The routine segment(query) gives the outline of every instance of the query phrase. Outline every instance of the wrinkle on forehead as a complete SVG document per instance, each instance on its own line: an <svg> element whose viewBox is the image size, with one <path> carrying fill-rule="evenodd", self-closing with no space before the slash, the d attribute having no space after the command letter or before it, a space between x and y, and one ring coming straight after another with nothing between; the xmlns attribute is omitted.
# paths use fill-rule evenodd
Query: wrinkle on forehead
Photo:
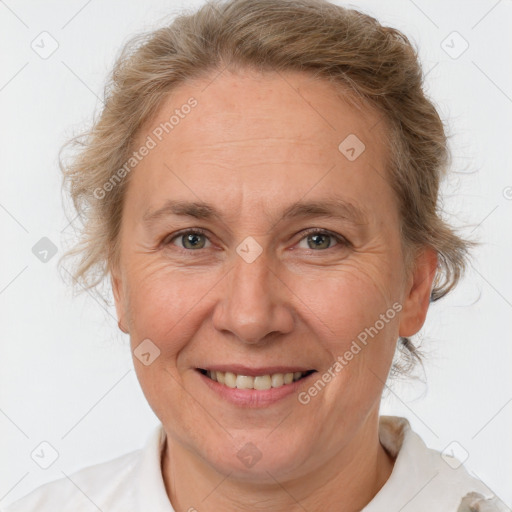
<svg viewBox="0 0 512 512"><path fill-rule="evenodd" d="M137 180L141 191L145 190L145 201L151 200L153 210L174 197L175 186L187 188L197 200L224 197L223 204L229 197L232 211L242 208L241 200L247 206L261 205L264 198L283 207L307 194L309 199L337 191L349 202L364 204L378 187L389 185L384 177L387 150L382 132L383 127L374 112L357 109L342 100L337 88L327 81L316 80L298 73L286 77L286 81L278 75L269 75L259 79L248 76L223 74L206 87L200 82L179 86L164 100L153 123L163 122L193 95L199 103L142 161L135 172L145 174ZM350 163L337 147L350 133L364 140L365 150L357 160Z"/></svg>

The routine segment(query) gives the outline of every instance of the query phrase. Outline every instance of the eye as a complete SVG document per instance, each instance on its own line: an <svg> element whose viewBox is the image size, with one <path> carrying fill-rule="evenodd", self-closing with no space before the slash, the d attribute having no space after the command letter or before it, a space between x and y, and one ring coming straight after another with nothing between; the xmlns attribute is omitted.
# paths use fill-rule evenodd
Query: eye
<svg viewBox="0 0 512 512"><path fill-rule="evenodd" d="M208 238L205 231L199 228L196 228L176 233L167 236L162 242L163 246L171 245L175 245L184 250L191 251L208 248L211 243ZM345 247L349 246L350 242L342 236L325 230L314 228L305 232L305 236L300 240L299 245L305 241L308 247L302 246L302 248L318 251L332 248L336 246Z"/></svg>
<svg viewBox="0 0 512 512"><path fill-rule="evenodd" d="M209 241L204 231L197 228L193 230L183 231L179 233L167 237L162 241L163 245L167 245L171 244L178 245L174 243L175 240L180 243L179 247L185 250L190 250L203 249L207 247L206 244Z"/></svg>
<svg viewBox="0 0 512 512"><path fill-rule="evenodd" d="M332 248L334 246L339 245L345 247L349 245L349 242L344 237L335 234L328 231L316 229L312 229L307 231L304 237L300 240L299 244L306 240L307 246L302 248L315 250ZM334 244L332 243L334 239Z"/></svg>

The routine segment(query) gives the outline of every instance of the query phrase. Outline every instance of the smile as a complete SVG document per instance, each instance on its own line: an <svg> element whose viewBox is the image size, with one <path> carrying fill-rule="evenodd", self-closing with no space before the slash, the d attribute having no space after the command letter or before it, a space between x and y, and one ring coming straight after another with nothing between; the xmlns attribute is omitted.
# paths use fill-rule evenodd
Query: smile
<svg viewBox="0 0 512 512"><path fill-rule="evenodd" d="M289 385L306 377L316 370L288 372L284 373L271 373L253 376L240 374L228 371L222 371L197 369L204 375L210 379L228 388L244 390L259 390L264 391Z"/></svg>

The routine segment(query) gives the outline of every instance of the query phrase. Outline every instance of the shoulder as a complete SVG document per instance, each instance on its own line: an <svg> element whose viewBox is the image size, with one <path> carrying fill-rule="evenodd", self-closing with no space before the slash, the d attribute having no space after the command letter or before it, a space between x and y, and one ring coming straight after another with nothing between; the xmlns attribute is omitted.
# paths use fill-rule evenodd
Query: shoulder
<svg viewBox="0 0 512 512"><path fill-rule="evenodd" d="M470 492L462 500L458 509L457 512L509 512L510 509L497 497L487 498L476 492Z"/></svg>
<svg viewBox="0 0 512 512"><path fill-rule="evenodd" d="M449 512L501 512L508 509L481 480L470 475L462 463L450 454L440 452L427 447L419 435L413 431L407 419L393 416L380 416L379 435L382 445L395 460L394 467L390 477L369 505L365 512L372 512L380 510L379 506L392 505L403 512L421 512L433 509Z"/></svg>
<svg viewBox="0 0 512 512"><path fill-rule="evenodd" d="M158 424L148 438L144 447L103 463L88 467L42 486L7 508L4 512L88 512L101 510L105 512L149 511L154 512L174 512L167 495L161 471L161 456L166 437L162 425Z"/></svg>
<svg viewBox="0 0 512 512"><path fill-rule="evenodd" d="M117 502L117 507L108 508L104 510L119 510L119 500L122 496L123 503L130 504L131 494L133 488L130 484L142 450L136 450L112 460L85 468L69 475L41 486L8 507L4 512L48 512L57 510L79 512L86 512L101 509Z"/></svg>

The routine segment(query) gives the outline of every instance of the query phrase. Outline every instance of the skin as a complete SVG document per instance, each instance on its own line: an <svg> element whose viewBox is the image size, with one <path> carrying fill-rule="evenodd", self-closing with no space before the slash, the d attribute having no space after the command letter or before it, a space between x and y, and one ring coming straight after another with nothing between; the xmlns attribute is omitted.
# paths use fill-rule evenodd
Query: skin
<svg viewBox="0 0 512 512"><path fill-rule="evenodd" d="M147 366L134 357L135 370L146 398L163 425L168 438L161 465L167 492L176 511L259 510L357 511L367 505L390 476L394 462L378 441L378 423L380 399L399 335L412 336L424 324L437 259L432 249L419 250L411 267L406 267L400 238L398 204L385 172L387 154L384 124L373 111L352 107L330 84L298 72L282 73L227 72L178 86L161 105L155 117L138 133L141 144L156 126L193 96L199 103L133 170L125 198L121 230L119 266L111 269L116 308L121 324L130 334L132 350L148 337L160 350L160 356ZM326 372L362 331L376 322L396 302L403 308L306 406L298 402L296 392L266 407L251 408L234 405L212 391L195 369L215 364L242 364L247 366L296 365ZM313 215L285 220L281 217L286 207L298 200L324 201L337 197L366 212L364 222ZM160 208L169 199L210 202L221 212L222 220L167 216L148 225L143 222L144 212ZM349 161L337 147L350 134L356 134L367 148L355 161ZM248 235L256 239L263 252L249 264L235 250ZM236 453L250 441L262 456L251 468L242 464ZM201 227L208 233L198 239L200 248L190 247L176 231ZM348 245L327 236L314 245L309 228L328 231L350 240Z"/></svg>

